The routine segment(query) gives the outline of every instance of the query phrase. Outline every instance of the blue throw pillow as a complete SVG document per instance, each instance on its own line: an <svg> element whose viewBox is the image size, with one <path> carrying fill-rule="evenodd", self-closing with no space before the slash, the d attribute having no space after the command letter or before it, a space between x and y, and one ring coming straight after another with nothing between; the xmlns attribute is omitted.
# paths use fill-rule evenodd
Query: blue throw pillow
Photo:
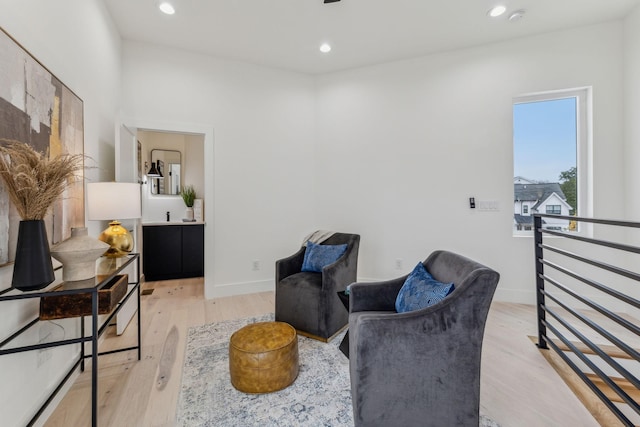
<svg viewBox="0 0 640 427"><path fill-rule="evenodd" d="M320 245L309 241L307 245L303 260L302 271L305 272L322 272L322 268L337 261L346 251L348 244L336 245Z"/></svg>
<svg viewBox="0 0 640 427"><path fill-rule="evenodd" d="M421 261L408 276L397 296L395 306L398 313L406 312L421 309L433 305L442 300L454 290L454 283L447 284L437 281L425 268Z"/></svg>

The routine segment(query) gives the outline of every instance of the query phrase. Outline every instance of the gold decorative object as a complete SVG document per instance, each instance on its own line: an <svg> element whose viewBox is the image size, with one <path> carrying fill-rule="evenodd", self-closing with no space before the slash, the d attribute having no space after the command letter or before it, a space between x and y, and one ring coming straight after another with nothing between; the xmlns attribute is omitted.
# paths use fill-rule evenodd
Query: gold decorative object
<svg viewBox="0 0 640 427"><path fill-rule="evenodd" d="M123 256L131 252L134 246L133 238L127 229L116 219L136 219L141 217L141 208L140 185L135 183L111 182L87 183L88 220L110 220L109 227L100 234L98 239L110 245L104 256L116 258Z"/></svg>
<svg viewBox="0 0 640 427"><path fill-rule="evenodd" d="M119 221L114 220L109 223L109 227L102 232L98 237L99 240L109 245L109 249L103 254L108 257L118 257L123 256L129 253L133 250L134 244L133 238L127 229L123 227Z"/></svg>

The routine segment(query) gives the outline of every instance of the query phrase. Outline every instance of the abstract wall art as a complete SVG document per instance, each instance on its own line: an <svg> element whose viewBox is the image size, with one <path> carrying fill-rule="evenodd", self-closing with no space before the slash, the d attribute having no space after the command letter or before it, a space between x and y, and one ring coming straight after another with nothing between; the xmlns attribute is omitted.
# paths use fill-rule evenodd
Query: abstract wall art
<svg viewBox="0 0 640 427"><path fill-rule="evenodd" d="M84 148L83 101L0 27L0 139L15 140L29 144L39 151L46 153L51 157L66 153L73 154L83 154ZM70 237L71 227L84 227L84 178L80 176L67 187L61 199L57 201L46 219L48 237L52 245ZM2 183L0 183L0 267L11 263L14 258L20 218L9 200Z"/></svg>

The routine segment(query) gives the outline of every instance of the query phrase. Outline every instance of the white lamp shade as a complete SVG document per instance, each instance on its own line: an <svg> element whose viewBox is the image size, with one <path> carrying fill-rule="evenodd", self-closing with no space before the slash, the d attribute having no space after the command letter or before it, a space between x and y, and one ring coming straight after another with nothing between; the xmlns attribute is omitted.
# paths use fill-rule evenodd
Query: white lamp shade
<svg viewBox="0 0 640 427"><path fill-rule="evenodd" d="M87 183L87 196L88 220L109 220L132 219L141 217L141 194L140 185L136 183L112 182L99 182L97 183Z"/></svg>

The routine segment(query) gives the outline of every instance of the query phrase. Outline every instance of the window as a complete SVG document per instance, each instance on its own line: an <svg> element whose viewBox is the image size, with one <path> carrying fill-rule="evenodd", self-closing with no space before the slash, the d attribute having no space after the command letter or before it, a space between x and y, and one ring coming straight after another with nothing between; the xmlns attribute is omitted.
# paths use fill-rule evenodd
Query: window
<svg viewBox="0 0 640 427"><path fill-rule="evenodd" d="M551 214L560 215L561 213L561 205L547 205L546 208L546 214Z"/></svg>
<svg viewBox="0 0 640 427"><path fill-rule="evenodd" d="M531 222L522 216L530 214L529 206L546 205L545 214L560 214L568 211L557 203L560 197L561 203L569 206L569 215L591 216L592 212L588 186L589 166L591 92L590 88L527 95L515 98L513 102L514 194L514 230L527 230ZM553 224L568 230L570 223L566 220L567 224Z"/></svg>

